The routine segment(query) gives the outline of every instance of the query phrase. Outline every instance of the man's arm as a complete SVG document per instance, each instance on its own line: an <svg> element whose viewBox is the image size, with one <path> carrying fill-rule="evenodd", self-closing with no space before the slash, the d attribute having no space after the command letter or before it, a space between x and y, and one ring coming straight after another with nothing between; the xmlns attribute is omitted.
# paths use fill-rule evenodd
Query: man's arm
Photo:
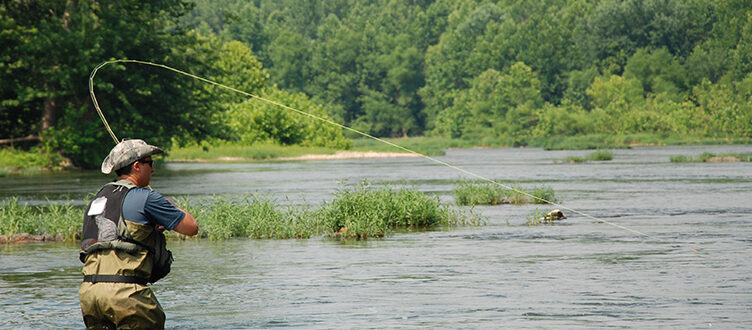
<svg viewBox="0 0 752 330"><path fill-rule="evenodd" d="M198 226L196 221L194 217L189 213L179 208L177 208L185 213L185 215L181 221L172 229L181 234L189 236L195 236L198 232Z"/></svg>

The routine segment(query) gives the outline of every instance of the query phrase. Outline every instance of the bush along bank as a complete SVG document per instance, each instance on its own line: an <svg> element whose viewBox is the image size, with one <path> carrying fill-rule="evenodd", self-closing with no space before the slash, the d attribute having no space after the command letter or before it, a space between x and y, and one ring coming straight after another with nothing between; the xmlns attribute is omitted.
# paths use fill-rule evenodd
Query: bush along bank
<svg viewBox="0 0 752 330"><path fill-rule="evenodd" d="M9 147L11 148L0 148L0 177L17 174L28 175L33 175L48 172L58 172L72 167L69 161L57 153L51 152L44 152L37 148L33 148L27 151Z"/></svg>
<svg viewBox="0 0 752 330"><path fill-rule="evenodd" d="M365 239L371 237L384 237L399 229L430 228L437 226L483 225L487 220L471 211L441 204L436 196L431 196L411 188L373 188L364 183L354 188L339 190L331 202L324 202L317 210L308 205L280 206L275 200L256 195L250 195L239 198L217 196L193 202L183 199L177 201L178 205L196 217L199 222L199 238L219 240L235 237L244 237L256 239L282 239L318 237L322 236L341 239ZM51 240L75 241L80 238L82 207L76 207L69 203L51 203L47 206L39 207L22 205L16 198L0 203L0 242L10 243L21 240L44 240L31 238L42 237ZM185 239L182 235L167 231L168 238Z"/></svg>

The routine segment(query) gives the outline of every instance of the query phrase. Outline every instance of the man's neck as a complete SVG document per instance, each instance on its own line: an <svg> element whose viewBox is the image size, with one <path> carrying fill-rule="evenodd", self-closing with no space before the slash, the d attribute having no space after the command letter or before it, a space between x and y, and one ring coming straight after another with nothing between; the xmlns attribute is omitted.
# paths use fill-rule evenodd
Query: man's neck
<svg viewBox="0 0 752 330"><path fill-rule="evenodd" d="M140 188L142 186L139 186L138 181L137 179L130 175L122 175L117 178L120 180L128 180L132 182L138 187Z"/></svg>

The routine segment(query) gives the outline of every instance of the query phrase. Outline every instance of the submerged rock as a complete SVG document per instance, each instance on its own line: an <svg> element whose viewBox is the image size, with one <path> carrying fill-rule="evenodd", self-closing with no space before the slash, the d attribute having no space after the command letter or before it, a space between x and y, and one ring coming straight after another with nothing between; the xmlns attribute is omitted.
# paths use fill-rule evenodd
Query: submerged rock
<svg viewBox="0 0 752 330"><path fill-rule="evenodd" d="M560 220L567 219L567 218L560 209L556 209L549 212L543 217L539 219L542 222L551 222Z"/></svg>

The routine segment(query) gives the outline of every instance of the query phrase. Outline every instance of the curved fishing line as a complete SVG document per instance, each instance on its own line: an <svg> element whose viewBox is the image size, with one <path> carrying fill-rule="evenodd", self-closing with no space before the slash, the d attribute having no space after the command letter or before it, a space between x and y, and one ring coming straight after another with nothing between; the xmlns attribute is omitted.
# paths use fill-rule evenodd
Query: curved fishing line
<svg viewBox="0 0 752 330"><path fill-rule="evenodd" d="M481 180L518 193L522 194L526 196L597 221L640 235L651 238L655 238L645 233L581 212L558 203L541 198L488 178L443 161L363 132L338 123L330 119L296 109L276 101L272 100L237 89L184 71L161 64L146 61L123 59L105 61L98 65L91 73L89 79L89 91L95 107L108 132L116 143L118 143L118 139L112 130L97 102L93 89L93 79L97 71L101 68L112 63L133 63L163 68L201 81L222 88L281 107L285 109L317 120L322 121L357 134L383 143L404 151L424 158Z"/></svg>

